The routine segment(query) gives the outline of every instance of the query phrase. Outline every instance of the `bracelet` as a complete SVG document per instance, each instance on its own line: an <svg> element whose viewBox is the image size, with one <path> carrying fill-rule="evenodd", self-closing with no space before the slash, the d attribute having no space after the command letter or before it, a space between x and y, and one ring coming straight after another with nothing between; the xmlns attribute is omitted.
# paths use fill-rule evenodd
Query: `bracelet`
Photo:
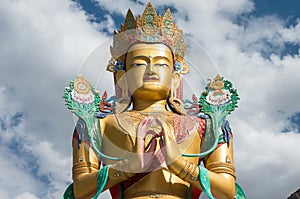
<svg viewBox="0 0 300 199"><path fill-rule="evenodd" d="M185 164L186 162L185 166L181 171L178 176L183 179L184 178L186 177L189 171L189 168L191 164L189 161L185 160Z"/></svg>
<svg viewBox="0 0 300 199"><path fill-rule="evenodd" d="M194 175L196 170L197 170L197 166L193 164L192 165L193 167L190 173L190 179L193 180L197 180L197 176Z"/></svg>

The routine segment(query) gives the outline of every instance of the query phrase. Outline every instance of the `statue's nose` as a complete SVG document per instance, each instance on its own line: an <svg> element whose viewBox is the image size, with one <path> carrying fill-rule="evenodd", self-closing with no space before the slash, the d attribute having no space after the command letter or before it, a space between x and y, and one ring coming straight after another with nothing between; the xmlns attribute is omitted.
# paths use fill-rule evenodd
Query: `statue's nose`
<svg viewBox="0 0 300 199"><path fill-rule="evenodd" d="M147 66L146 73L147 75L151 75L155 74L154 67L154 63L153 65L150 61L150 64L149 62Z"/></svg>

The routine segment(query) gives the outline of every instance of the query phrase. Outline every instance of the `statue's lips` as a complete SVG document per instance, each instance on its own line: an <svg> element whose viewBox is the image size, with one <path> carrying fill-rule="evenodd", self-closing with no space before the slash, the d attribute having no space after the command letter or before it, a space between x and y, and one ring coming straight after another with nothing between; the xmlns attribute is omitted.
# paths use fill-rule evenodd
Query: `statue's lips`
<svg viewBox="0 0 300 199"><path fill-rule="evenodd" d="M145 77L144 76L143 81L157 81L160 79L156 76L146 76L148 77Z"/></svg>

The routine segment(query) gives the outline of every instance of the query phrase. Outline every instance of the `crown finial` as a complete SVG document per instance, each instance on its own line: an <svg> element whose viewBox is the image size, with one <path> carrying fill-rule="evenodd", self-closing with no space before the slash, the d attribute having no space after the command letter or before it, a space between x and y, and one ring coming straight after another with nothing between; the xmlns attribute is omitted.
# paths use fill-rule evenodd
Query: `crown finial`
<svg viewBox="0 0 300 199"><path fill-rule="evenodd" d="M174 23L172 14L170 10L171 9L167 9L164 15L163 14L162 23L162 35L169 37L171 37L173 35L174 31L176 28L175 23Z"/></svg>
<svg viewBox="0 0 300 199"><path fill-rule="evenodd" d="M145 32L145 33L152 34L157 34L159 30L158 31L159 23L159 17L158 17L156 12L154 8L150 2L149 2L146 7L141 18L140 16L138 19L137 25L138 23L138 27L142 28Z"/></svg>
<svg viewBox="0 0 300 199"><path fill-rule="evenodd" d="M128 10L125 20L124 25L126 29L127 30L131 29L135 29L137 25L136 20L131 10L132 9L128 9Z"/></svg>
<svg viewBox="0 0 300 199"><path fill-rule="evenodd" d="M123 61L124 56L130 46L134 44L139 42L148 43L160 43L164 44L169 47L173 52L177 68L179 68L181 73L184 74L189 72L188 67L184 60L184 56L186 48L184 40L184 35L182 30L178 29L174 22L172 14L168 8L163 16L159 16L150 2L146 6L146 7L142 15L138 15L137 20L130 9L128 10L124 24L121 24L120 31L115 31L115 35L113 39L113 45L111 48L112 59L118 61Z"/></svg>

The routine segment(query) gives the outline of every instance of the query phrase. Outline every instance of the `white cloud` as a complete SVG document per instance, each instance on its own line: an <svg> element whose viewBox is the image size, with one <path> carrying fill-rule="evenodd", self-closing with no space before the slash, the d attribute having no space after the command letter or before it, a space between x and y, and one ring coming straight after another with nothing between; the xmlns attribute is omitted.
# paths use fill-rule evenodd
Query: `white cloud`
<svg viewBox="0 0 300 199"><path fill-rule="evenodd" d="M113 19L112 19L111 15L105 15L104 18L105 16L105 20L101 21L98 26L98 28L100 31L104 31L106 29L109 33L113 33L115 28L115 24Z"/></svg>
<svg viewBox="0 0 300 199"><path fill-rule="evenodd" d="M233 32L232 39L238 42L242 51L251 52L260 52L269 54L275 52L278 54L284 50L284 40L279 32L284 26L284 22L277 17L273 16L266 16L259 18L253 18L244 23L247 23L237 31ZM266 28L261 29L265 26Z"/></svg>
<svg viewBox="0 0 300 199"><path fill-rule="evenodd" d="M234 134L235 154L235 163L237 171L237 180L242 186L244 188L248 198L286 198L293 192L299 188L299 183L300 173L299 175L300 161L299 150L300 134L291 132L284 134L262 128L260 130L256 130L255 123L246 121L241 119L236 118L231 122L236 130Z"/></svg>
<svg viewBox="0 0 300 199"><path fill-rule="evenodd" d="M28 122L26 116L22 117L18 120L13 119L16 114L22 113L22 106L7 106L7 104L21 104L22 102L12 98L10 91L6 90L2 87L0 94L0 110L2 110L0 118L1 127L0 132L0 148L1 152L0 157L0 171L1 169L0 182L1 191L5 197L1 196L1 198L36 198L35 194L41 198L56 198L62 194L70 178L71 158L68 156L62 154L54 148L52 140L48 141L42 139L38 139L34 133L29 133L26 129Z"/></svg>
<svg viewBox="0 0 300 199"><path fill-rule="evenodd" d="M71 114L65 109L62 97L64 86L75 76L79 66L92 50L107 38L97 29L112 31L114 24L113 15L106 15L106 20L97 24L88 23L88 17L74 2L65 0L61 1L57 0L46 2L34 0L28 1L12 1L2 2L0 9L0 23L1 27L0 38L1 45L0 52L1 63L0 84L0 119L8 125L15 113L24 113L25 117L19 125L1 132L0 150L5 152L0 154L0 192L1 198L37 198L42 193L48 194L46 198L60 198L66 183L70 179L71 135L73 126ZM300 95L299 91L300 79L300 54L280 56L288 42L299 45L299 20L293 25L287 26L284 20L273 16L243 18L243 23L233 23L241 13L251 13L255 9L251 0L235 1L194 1L188 2L167 0L163 2L153 2L155 7L171 5L179 12L174 13L174 17L180 27L204 47L218 67L215 71L219 71L237 87L241 96L240 107L230 118L235 134L235 155L238 177L249 198L285 198L299 186L299 136L296 132L280 133L289 124L288 117L296 112L300 112ZM132 8L135 14L142 13L144 5L123 0L116 3L99 0L99 4L110 13L126 14L128 8ZM16 138L24 142L19 149L37 160L38 166L34 175L27 169L26 158L20 159L6 144ZM39 178L44 176L49 177L51 194ZM80 70L90 73L88 69L90 63L86 61ZM202 70L200 61L194 61L195 66ZM104 66L108 61L106 56L99 65ZM23 180L16 181L11 179L11 174ZM200 83L189 80L191 85Z"/></svg>
<svg viewBox="0 0 300 199"><path fill-rule="evenodd" d="M38 199L35 195L29 192L24 192L20 194L13 199Z"/></svg>
<svg viewBox="0 0 300 199"><path fill-rule="evenodd" d="M282 34L282 36L285 40L294 44L298 44L299 46L300 42L300 19L298 19L297 22L297 24L293 26L287 27L289 28L285 28L281 30L280 29L280 33Z"/></svg>
<svg viewBox="0 0 300 199"><path fill-rule="evenodd" d="M21 198L37 198L60 198L69 181L71 181L71 140L73 123L71 114L66 110L62 97L64 88L72 78L76 75L76 71L88 53L100 43L106 39L105 35L100 33L88 20L88 16L76 6L75 2L64 0L47 2L31 0L27 1L6 1L1 3L0 12L0 23L1 27L0 40L1 44L0 53L1 61L0 66L1 70L0 77L0 108L1 114L0 118L8 127L12 122L12 117L17 113L22 113L25 117L19 125L0 130L1 163L0 168L1 177L0 186L1 198ZM10 146L13 142L17 146Z"/></svg>
<svg viewBox="0 0 300 199"><path fill-rule="evenodd" d="M0 187L1 198L6 199L12 198L17 195L21 192L29 191L32 192L37 193L43 189L42 184L30 176L26 171L22 171L22 169L18 167L19 160L18 157L12 156L4 147L0 147L1 151L0 160L1 160L0 169L1 167L0 185L1 189Z"/></svg>
<svg viewBox="0 0 300 199"><path fill-rule="evenodd" d="M1 39L2 46L0 51L1 61L1 79L0 84L6 86L6 88L14 90L14 95L21 99L30 124L27 128L30 132L35 133L39 137L60 141L64 139L70 139L70 130L66 124L72 125L71 114L65 109L62 97L64 88L72 78L76 75L76 71L90 51L106 39L105 35L98 32L94 26L87 21L87 17L83 11L77 9L76 4L71 1L53 1L46 3L32 0L30 1L11 1L3 2L1 8ZM68 146L62 143L57 146L60 149L68 150ZM66 119L56 120L58 116L71 119ZM46 128L48 132L44 132Z"/></svg>

